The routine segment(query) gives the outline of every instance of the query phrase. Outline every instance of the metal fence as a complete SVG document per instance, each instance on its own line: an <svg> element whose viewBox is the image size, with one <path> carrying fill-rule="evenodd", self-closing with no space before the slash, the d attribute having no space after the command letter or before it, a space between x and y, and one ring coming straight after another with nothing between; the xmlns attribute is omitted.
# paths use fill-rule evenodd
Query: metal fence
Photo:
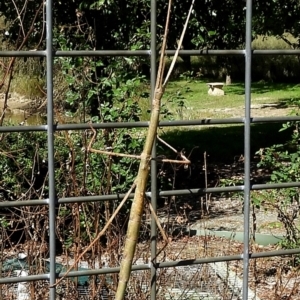
<svg viewBox="0 0 300 300"><path fill-rule="evenodd" d="M288 182L280 184L259 184L251 185L250 180L250 139L251 135L250 126L253 123L300 121L300 117L267 117L251 118L251 61L253 55L300 55L300 50L252 50L251 41L252 0L247 0L246 9L246 46L244 50L180 50L180 56L189 55L197 56L204 55L233 55L245 57L245 114L243 118L214 119L201 119L185 121L160 122L160 126L180 126L230 124L244 124L244 184L239 186L208 188L203 188L188 190L163 191L157 194L157 186L156 177L157 169L155 160L152 160L151 169L151 192L146 193L151 199L153 208L156 209L157 198L162 196L198 194L243 191L244 195L244 251L238 255L215 257L167 262L157 262L152 264L132 265L132 271L145 270L151 270L151 299L156 299L156 278L158 269L191 265L238 260L243 262L243 283L242 296L244 300L248 299L249 277L249 259L298 254L300 249L271 251L271 252L250 253L249 249L250 221L250 194L251 190L273 189L295 187L300 187L300 182ZM54 57L71 56L148 56L151 61L151 91L153 95L155 82L157 53L156 52L156 0L151 0L151 49L135 51L110 50L98 51L53 51L52 44L53 37L52 32L53 25L52 6L52 0L46 0L46 26L47 30L46 41L46 49L42 51L0 51L0 57L45 57L47 65L47 124L35 126L1 126L0 132L11 132L42 131L47 132L48 140L49 198L41 200L15 201L8 201L0 202L0 207L12 207L46 205L49 210L49 250L50 256L49 273L18 277L0 278L0 284L14 283L45 280L49 282L49 300L56 300L56 287L52 287L58 278L63 277L64 273L56 274L55 215L56 204L110 200L118 199L124 195L116 195L66 198L56 199L54 170L54 135L55 131L72 130L83 130L91 128L88 124L54 124L53 101L53 63ZM109 128L124 128L147 127L149 122L137 122L133 123L117 123L93 124L94 129ZM84 271L72 271L66 277L76 277L86 275L95 275L119 272L119 267L113 268L103 268ZM157 251L156 239L157 231L155 220L151 220L151 249L151 258L155 259ZM167 51L167 55L173 55L175 51ZM153 149L153 156L156 156L156 149Z"/></svg>

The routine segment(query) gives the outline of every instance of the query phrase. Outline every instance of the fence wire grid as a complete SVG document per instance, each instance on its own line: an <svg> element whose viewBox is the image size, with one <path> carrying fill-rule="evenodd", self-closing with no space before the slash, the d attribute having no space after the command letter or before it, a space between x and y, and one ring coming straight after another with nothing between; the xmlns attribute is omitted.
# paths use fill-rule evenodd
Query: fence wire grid
<svg viewBox="0 0 300 300"><path fill-rule="evenodd" d="M249 299L249 259L296 254L300 254L300 249L282 250L254 253L250 253L250 190L274 189L296 187L300 187L300 182L288 182L280 184L259 184L251 185L250 180L250 142L251 136L250 127L251 123L260 123L294 121L300 121L300 117L277 117L251 118L251 68L253 55L300 55L300 50L252 50L251 44L252 40L252 0L246 0L246 27L245 31L246 43L245 49L241 50L181 50L180 55L196 56L205 55L228 55L245 56L245 114L243 118L216 119L204 119L160 122L160 127L175 126L191 126L198 125L202 126L218 124L244 124L244 184L237 186L165 191L157 192L157 182L156 177L157 167L154 159L151 164L151 191L146 194L151 198L152 207L156 209L157 198L165 196L213 193L240 191L244 193L244 244L242 253L235 255L213 257L188 260L158 262L146 264L136 264L132 266L133 274L138 271L146 271L150 274L142 286L149 291L151 300L157 299L157 275L162 269L190 267L197 265L235 261L241 261L243 268L241 291L243 300ZM54 133L58 131L90 129L90 124L54 124L53 83L53 65L54 57L97 56L144 56L149 57L151 66L151 93L153 94L156 76L157 47L156 32L156 0L151 0L151 49L135 51L110 50L96 51L53 51L53 32L52 0L46 0L46 49L42 51L0 51L0 57L46 57L47 109L47 124L34 126L1 126L0 133L11 132L39 131L47 133L49 184L49 198L45 199L22 201L6 201L0 202L1 208L28 206L36 206L43 205L48 207L49 215L49 259L48 270L45 274L28 275L25 271L21 277L11 276L0 278L0 284L15 284L35 281L48 282L49 292L48 299L53 300L57 299L58 288L53 286L58 278L62 277L65 273L57 271L56 264L55 210L58 204L65 203L76 203L119 199L125 195L116 195L63 198L57 199L55 192ZM119 267L109 268L100 268L70 272L66 277L75 277L119 273ZM108 128L128 128L147 127L149 122L135 122L133 123L105 123L93 124L93 128L97 129ZM155 259L157 251L157 226L153 218L151 224L151 258ZM175 52L168 50L165 54L172 56ZM108 294L103 293L102 299L108 299ZM157 149L153 148L153 156L155 157ZM190 294L184 299L194 299ZM211 299L207 296L203 295L203 299ZM166 299L173 299L169 290L170 295ZM174 285L173 289L180 288ZM81 293L85 294L84 288Z"/></svg>

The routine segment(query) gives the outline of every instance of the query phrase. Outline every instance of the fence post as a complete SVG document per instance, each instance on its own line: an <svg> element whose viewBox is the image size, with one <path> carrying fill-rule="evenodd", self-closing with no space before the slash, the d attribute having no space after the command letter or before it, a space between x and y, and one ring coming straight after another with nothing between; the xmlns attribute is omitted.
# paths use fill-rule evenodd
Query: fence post
<svg viewBox="0 0 300 300"><path fill-rule="evenodd" d="M251 62L252 54L252 0L247 0L246 7L246 38L245 61L245 109L244 132L244 239L243 262L243 298L244 300L248 299L249 275L249 257L250 235L250 195L251 191L250 182L250 169L251 165L250 152L250 141L251 109L251 74L252 60Z"/></svg>
<svg viewBox="0 0 300 300"><path fill-rule="evenodd" d="M52 286L56 283L56 241L55 234L56 236L55 224L56 218L55 213L56 199L55 188L54 153L54 129L53 118L54 120L53 111L53 16L52 12L53 4L52 0L47 0L46 3L46 65L47 71L46 75L47 89L47 125L48 159L49 185L49 251L50 259L49 282L50 286L49 297L50 300L56 300L56 288Z"/></svg>

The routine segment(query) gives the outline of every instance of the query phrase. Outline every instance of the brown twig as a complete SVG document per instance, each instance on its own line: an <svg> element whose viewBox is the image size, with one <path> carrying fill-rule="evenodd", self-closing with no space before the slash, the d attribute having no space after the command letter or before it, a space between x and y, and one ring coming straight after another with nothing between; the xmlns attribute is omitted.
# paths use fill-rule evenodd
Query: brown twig
<svg viewBox="0 0 300 300"><path fill-rule="evenodd" d="M17 15L17 19L15 20L19 20L21 30L24 38L25 36L25 32L21 16L21 14L23 10L27 3L27 0L26 3L24 5L22 11L21 9L21 13L20 13L18 8L14 0L12 0L12 2L15 8Z"/></svg>
<svg viewBox="0 0 300 300"><path fill-rule="evenodd" d="M158 228L162 235L165 242L165 243L162 248L158 251L156 255L152 260L152 262L156 259L161 252L166 248L169 242L169 239L166 234L162 227L157 215L152 206L150 202L148 202L149 208L154 219L156 223Z"/></svg>
<svg viewBox="0 0 300 300"><path fill-rule="evenodd" d="M157 215L154 210L151 203L149 201L148 206L149 204L149 208L157 225L157 226L159 229L162 235L164 240L168 243L168 238L166 234L161 225Z"/></svg>
<svg viewBox="0 0 300 300"><path fill-rule="evenodd" d="M83 256L89 251L104 234L116 216L119 212L122 207L129 197L132 192L136 186L136 183L133 183L133 184L120 203L108 221L103 228L98 234L96 237L85 249L77 258L75 261L63 275L53 286L53 287L58 285L72 270L78 263Z"/></svg>
<svg viewBox="0 0 300 300"><path fill-rule="evenodd" d="M117 153L109 151L101 150L90 148L87 150L90 152L102 154L111 156L124 157L132 158L137 159L141 159L141 155L134 155L121 153Z"/></svg>
<svg viewBox="0 0 300 300"><path fill-rule="evenodd" d="M110 156L125 157L136 159L141 159L141 155L135 155L129 154L119 153L108 151L96 149L92 148L92 144L93 144L97 134L96 130L93 128L91 124L90 125L92 132L93 130L93 135L87 149L87 152L91 152L95 153L102 154ZM163 162L181 164L190 164L191 162L180 152L176 152L180 157L184 159L184 161L167 159L157 158L148 158L155 160L159 162ZM163 141L164 143L168 145L167 143ZM162 141L160 138L159 139Z"/></svg>
<svg viewBox="0 0 300 300"><path fill-rule="evenodd" d="M175 148L168 144L168 143L158 136L157 135L157 139L162 143L168 147L179 156L185 161L185 163L189 164L191 163L189 159L185 157L181 151L180 152L175 149Z"/></svg>
<svg viewBox="0 0 300 300"><path fill-rule="evenodd" d="M166 159L158 158L154 158L152 159L158 162L169 163L181 164L185 164L186 165L192 163L188 160L183 160L185 161L178 160Z"/></svg>

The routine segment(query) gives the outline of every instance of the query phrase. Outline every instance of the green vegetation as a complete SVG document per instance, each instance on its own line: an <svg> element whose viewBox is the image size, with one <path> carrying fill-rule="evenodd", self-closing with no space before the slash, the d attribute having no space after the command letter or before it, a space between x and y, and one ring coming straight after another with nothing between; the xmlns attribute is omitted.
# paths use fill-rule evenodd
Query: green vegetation
<svg viewBox="0 0 300 300"><path fill-rule="evenodd" d="M149 86L142 68L149 63L143 58L56 58L55 63L55 100L57 104L58 121L63 122L65 117L84 122L88 121L99 122L134 120L148 120L149 100ZM191 57L190 61L185 58L180 58L173 80L167 88L162 109L162 119L187 119L237 117L243 117L244 95L244 84L239 82L244 75L244 57ZM96 10L93 1L86 1L78 5L74 3L56 3L54 13L57 18L57 26L63 25L64 30L55 30L55 48L63 50L92 49L144 49L149 47L149 19L145 16L139 20L130 18L133 13L147 11L144 1L135 1L127 6L118 7L115 2L100 1L101 10ZM244 4L226 0L222 5L216 1L210 1L207 5L207 15L202 8L199 15L197 3L195 11L187 37L184 42L184 48L205 47L220 49L225 48L242 48L244 41L244 17L241 13ZM221 159L229 161L235 156L243 154L243 129L241 125L229 126L199 127L163 130L162 136L178 149L185 148L187 152L196 147L192 155L193 159L198 160L205 150L215 162ZM277 83L276 81L283 78L291 81L297 75L298 65L297 57L254 57L253 75L259 80L252 85L252 105L270 104L282 107L291 99L298 100L300 87L295 83ZM44 86L44 62L38 59L31 58L26 60L17 59L14 66L14 75L9 89L31 98L41 97ZM263 28L261 16L256 10L254 14L254 26L256 34L253 40L253 48L258 49L292 49L297 42L295 27L291 24L289 30L292 34L288 34L279 27L269 28L266 23ZM281 124L252 125L252 154L261 147L271 146L275 141L286 142L287 133L271 134L278 131ZM7 10L2 9L0 28L10 32L1 48L17 48L15 35L20 24L9 22L15 18L15 12L7 2L4 6ZM114 130L107 132L103 131L98 138L105 141L102 147L112 147L116 149L122 145L127 145L123 150L128 151L128 136L143 136L140 132L118 132ZM234 84L224 87L225 97L212 97L207 94L208 88L206 83L210 81L223 81L227 74L231 75ZM42 23L36 23L36 35L31 37L25 48L43 48L44 44L39 42L43 36ZM169 43L170 49L178 38L180 23L172 19ZM23 30L29 30L33 14L37 9L36 3L30 3L25 16L31 16L23 24ZM101 15L103 29L94 36L96 28L87 26ZM67 19L65 12L77 8L85 15L80 19L69 14ZM164 24L164 4L159 4L158 23ZM174 5L175 15L184 11L184 3ZM69 136L70 142L82 145L83 141L73 141L79 138L76 134ZM230 20L231 32L225 34L223 24ZM276 11L276 18L286 18L283 11ZM64 142L66 154L70 152L70 146ZM212 10L219 16L215 19L209 15ZM271 1L270 6L276 9L277 1ZM92 191L89 186L88 193L94 194L98 192L97 188ZM107 193L115 188L111 181L111 186L107 188ZM138 140L136 146L138 150L143 140ZM4 65L8 65L8 59L1 59ZM56 137L61 141L68 137L62 136ZM185 16L181 14L179 20L183 20ZM298 12L290 8L294 15ZM79 23L74 28L74 20ZM122 167L114 166L120 171ZM110 22L113 17L115 23ZM1 91L5 91L5 84ZM214 146L218 140L218 147Z"/></svg>
<svg viewBox="0 0 300 300"><path fill-rule="evenodd" d="M237 108L243 109L245 97L244 96L244 83L238 83L227 86L224 86L225 96L217 97L208 95L208 80L196 80L192 79L188 81L174 81L170 83L166 91L164 102L167 107L175 114L178 113L177 118L189 119L229 117L238 117L243 115L243 111L239 115L235 115L236 111L230 112L230 109ZM299 98L300 86L296 84L279 84L261 81L252 84L252 106L268 104L280 107L286 107L289 100Z"/></svg>
<svg viewBox="0 0 300 300"><path fill-rule="evenodd" d="M75 132L69 133L58 132L55 136L55 173L57 198L117 193L122 193L128 189L131 184L138 166L136 162L128 158L103 158L100 154L86 152L88 141L85 133ZM2 136L0 155L0 167L2 171L0 183L0 197L2 201L7 200L21 201L33 199L48 198L48 192L47 137L45 133L16 133L12 133ZM63 247L69 247L79 235L82 245L89 243L92 236L94 236L108 213L113 210L114 204L104 206L102 202L93 204L83 204L82 209L91 213L78 215L80 222L75 218L73 218L74 204L60 205L57 232ZM135 130L129 133L124 130L115 130L107 134L115 137L114 152L138 154L141 150L142 139L131 139L130 134L134 134ZM27 218L18 220L14 215L8 215L0 220L9 222L14 219L18 227L22 228L27 226ZM98 137L93 145L97 149L105 149L106 140ZM37 231L36 238L40 241L45 240L45 232ZM123 214L119 214L118 223L122 224L124 215L129 207L124 206ZM37 210L33 206L23 213L28 216ZM47 219L47 215L43 215L43 219L36 220L37 224ZM27 230L29 235L35 232L35 228ZM1 209L2 214L9 211L5 209Z"/></svg>
<svg viewBox="0 0 300 300"><path fill-rule="evenodd" d="M194 127L193 129L185 128L165 131L163 138L177 149L180 150L184 148L187 154L193 149L191 159L195 161L202 160L203 154L205 151L210 157L210 162L225 162L229 163L233 162L235 157L240 157L244 151L244 129L242 125L233 125L231 126L216 126ZM280 124L256 124L251 126L251 148L253 155L261 147L266 147L270 146L277 141L283 143L288 140L289 136L287 133L278 133L281 126Z"/></svg>
<svg viewBox="0 0 300 300"><path fill-rule="evenodd" d="M287 143L279 143L278 141L273 145L269 147L260 149L257 153L260 157L259 167L271 170L270 183L299 182L300 178L300 160L299 131L299 122L288 122L281 127L281 131L292 130L291 136ZM278 220L283 224L286 231L286 237L282 244L286 248L298 248L300 245L300 228L295 222L299 215L299 209L300 201L298 188L285 188L287 189L273 190L268 192L273 196L262 197L257 199L257 204L261 204L264 201L278 212Z"/></svg>
<svg viewBox="0 0 300 300"><path fill-rule="evenodd" d="M57 122L131 122L149 119L149 58L127 57L62 57L54 59L54 81L55 115ZM132 50L149 49L150 39L149 1L110 1L54 1L54 48L58 50L104 50L123 49ZM163 120L178 119L183 120L240 117L244 116L244 57L201 57L179 57L177 67L163 99L162 116ZM83 132L56 132L55 138L56 197L74 197L125 193L136 175L137 162L131 159L107 156L88 152L87 147L93 135L91 129ZM1 201L12 200L20 201L46 198L48 194L47 147L45 133L5 133L0 136L0 195ZM188 49L243 49L245 41L244 31L245 19L244 1L210 1L197 1L183 48ZM160 136L179 151L183 151L193 162L190 172L197 171L194 182L199 186L199 167L203 169L203 152L207 153L209 161L217 165L230 164L244 153L244 130L242 125L205 126L160 129ZM254 161L270 175L262 181L273 183L299 181L300 156L298 123L282 124L255 124L251 126L251 154ZM300 70L298 56L258 56L253 58L252 106L273 105L278 108L289 107L298 114L300 89L299 82ZM255 4L253 22L253 49L299 49L299 1L269 0ZM112 214L121 198L114 202L104 202L60 205L57 209L57 237L65 254L78 253L91 242ZM0 33L5 32L0 50L23 50L44 49L45 30L42 10L38 1L28 1L20 19L11 1L2 1L0 5ZM36 58L20 59L0 58L0 93L15 92L32 99L45 97L45 61ZM275 210L278 214L278 220L287 233L283 248L299 247L299 230L295 225L299 204L298 189L292 188L284 190L276 190L253 194L253 206ZM1 209L0 223L9 241L11 232L7 225L14 224L16 230L24 231L23 241L31 241L33 235L38 243L48 239L47 230L40 230L48 221L48 215L44 208L32 207L22 211ZM144 139L144 131L139 129L106 129L98 131L93 148L121 153L140 154ZM177 1L174 5L174 16L171 21L168 49L173 49L178 40L188 1ZM113 225L114 229L105 237L104 242L121 251L121 239L127 219L128 206L126 206ZM161 164L159 168L158 180L162 189L177 188L177 169ZM214 97L207 94L208 88L206 83L213 81L225 81L225 77L230 75L233 84L224 86L225 96ZM158 45L161 41L166 2L158 1ZM226 177L219 180L218 185L229 185L240 184L240 179ZM170 158L176 157L159 144L158 155ZM184 174L180 179L181 186L186 187L192 179ZM41 218L32 226L29 222L30 216L39 214ZM97 244L92 252L95 258L102 251ZM23 1L19 0L14 3L22 8ZM211 181L208 186L216 186Z"/></svg>

